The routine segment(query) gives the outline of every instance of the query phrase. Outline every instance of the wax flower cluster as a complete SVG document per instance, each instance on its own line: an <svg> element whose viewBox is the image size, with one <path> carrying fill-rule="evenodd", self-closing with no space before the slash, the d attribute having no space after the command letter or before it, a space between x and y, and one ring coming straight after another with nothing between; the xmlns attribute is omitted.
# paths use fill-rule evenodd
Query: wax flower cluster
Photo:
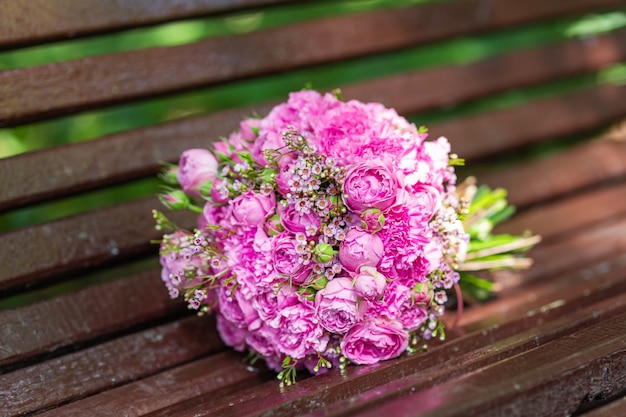
<svg viewBox="0 0 626 417"><path fill-rule="evenodd" d="M167 230L160 247L163 280L172 297L182 296L190 308L202 313L215 312L219 333L226 344L264 360L286 385L295 381L295 371L306 368L314 374L349 363L372 364L418 348L428 339L445 337L441 319L450 290L459 282L458 266L465 260L470 239L460 218L468 211L468 203L457 197L454 165L460 161L451 151L446 137L428 141L426 129L417 127L382 104L340 100L336 94L302 91L290 94L288 101L275 107L265 118L242 120L239 130L209 149L189 149L182 154L179 165L170 168L169 179L178 186L161 198L169 208L194 210L200 214L194 232L173 227L163 214L155 212L158 226Z"/></svg>

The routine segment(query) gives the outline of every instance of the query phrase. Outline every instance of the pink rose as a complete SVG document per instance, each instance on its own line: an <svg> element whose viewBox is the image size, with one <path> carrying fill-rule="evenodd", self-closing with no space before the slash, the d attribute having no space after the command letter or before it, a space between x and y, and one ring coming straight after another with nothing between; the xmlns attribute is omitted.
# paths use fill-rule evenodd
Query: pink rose
<svg viewBox="0 0 626 417"><path fill-rule="evenodd" d="M278 208L281 222L285 229L293 233L305 233L308 227L313 226L316 230L320 229L321 221L318 215L314 213L300 214L293 204L286 207L279 205Z"/></svg>
<svg viewBox="0 0 626 417"><path fill-rule="evenodd" d="M421 304L417 304L412 296L413 292L407 287L403 285L395 285L387 289L385 296L385 301L389 314L396 319L409 331L417 330L428 318L427 306Z"/></svg>
<svg viewBox="0 0 626 417"><path fill-rule="evenodd" d="M354 289L359 296L365 299L370 300L380 299L384 292L387 284L386 277L374 267L370 266L362 266L359 272L355 279Z"/></svg>
<svg viewBox="0 0 626 417"><path fill-rule="evenodd" d="M189 194L195 195L199 195L199 188L204 184L217 178L218 162L213 153L205 149L189 149L182 153L179 163L179 168L177 176L178 181L184 191Z"/></svg>
<svg viewBox="0 0 626 417"><path fill-rule="evenodd" d="M212 184L210 191L210 196L214 203L225 203L229 200L230 196L230 192L228 189L228 183L222 179L216 178Z"/></svg>
<svg viewBox="0 0 626 417"><path fill-rule="evenodd" d="M347 207L354 212L359 213L368 208L375 208L380 210L384 210L391 206L395 201L397 193L397 179L389 170L386 166L378 162L366 162L350 168L347 172L343 187L343 192L342 197Z"/></svg>
<svg viewBox="0 0 626 417"><path fill-rule="evenodd" d="M245 340L252 350L264 357L275 356L277 352L274 340L276 339L276 330L264 325L258 329L247 334Z"/></svg>
<svg viewBox="0 0 626 417"><path fill-rule="evenodd" d="M390 320L376 319L370 319L355 325L346 334L340 344L342 353L352 362L358 364L373 364L380 361L398 357L408 347L408 333L399 322Z"/></svg>
<svg viewBox="0 0 626 417"><path fill-rule="evenodd" d="M353 288L351 279L347 278L336 278L328 282L325 288L317 292L315 299L315 313L321 325L329 331L333 333L344 334L362 317L357 307L357 295Z"/></svg>
<svg viewBox="0 0 626 417"><path fill-rule="evenodd" d="M278 323L277 319L279 311L286 307L294 305L298 303L298 300L295 288L291 286L281 286L278 292L271 290L257 295L252 298L252 303L262 321L272 327L277 327Z"/></svg>
<svg viewBox="0 0 626 417"><path fill-rule="evenodd" d="M375 235L359 229L353 228L346 235L345 239L341 242L339 252L339 257L342 264L347 270L355 272L362 266L376 266L384 253L384 247L381 238Z"/></svg>
<svg viewBox="0 0 626 417"><path fill-rule="evenodd" d="M262 224L267 217L271 216L274 212L276 202L274 194L266 195L249 191L232 200L231 205L231 214L236 223L251 226L258 226Z"/></svg>
<svg viewBox="0 0 626 417"><path fill-rule="evenodd" d="M296 250L296 242L289 233L284 232L274 237L273 242L273 252L272 259L274 268L276 273L288 278L297 284L302 284L308 280L312 273L312 262L306 265L300 254Z"/></svg>
<svg viewBox="0 0 626 417"><path fill-rule="evenodd" d="M303 358L308 354L325 350L328 342L328 336L324 334L324 330L315 317L313 307L303 303L287 307L279 311L280 320L277 329L277 336L274 341L279 351L295 359L299 359Z"/></svg>
<svg viewBox="0 0 626 417"><path fill-rule="evenodd" d="M221 338L225 344L232 347L237 351L242 351L245 349L246 345L245 339L248 332L244 329L240 328L236 324L225 318L219 311L217 314L217 328Z"/></svg>

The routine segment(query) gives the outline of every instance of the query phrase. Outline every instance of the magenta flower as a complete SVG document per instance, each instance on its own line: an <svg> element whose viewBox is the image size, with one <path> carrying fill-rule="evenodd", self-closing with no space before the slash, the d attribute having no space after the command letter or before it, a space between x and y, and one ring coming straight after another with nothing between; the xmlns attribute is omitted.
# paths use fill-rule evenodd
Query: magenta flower
<svg viewBox="0 0 626 417"><path fill-rule="evenodd" d="M373 318L357 324L348 331L341 342L340 346L343 354L352 362L358 364L372 364L399 356L408 347L408 332L404 330L402 324L396 321Z"/></svg>
<svg viewBox="0 0 626 417"><path fill-rule="evenodd" d="M380 299L384 293L387 284L385 276L374 267L370 266L362 266L360 269L358 274L355 279L354 289L359 296L367 300Z"/></svg>
<svg viewBox="0 0 626 417"><path fill-rule="evenodd" d="M349 271L356 271L363 266L376 266L383 255L384 251L383 241L378 236L359 229L353 228L346 234L345 239L341 242L339 252L339 257L342 264Z"/></svg>
<svg viewBox="0 0 626 417"><path fill-rule="evenodd" d="M273 252L272 259L275 272L280 275L287 278L291 282L298 284L302 284L308 280L312 273L312 263L306 264L301 255L296 249L297 242L288 232L284 232L274 237L273 242Z"/></svg>
<svg viewBox="0 0 626 417"><path fill-rule="evenodd" d="M231 215L235 223L248 226L260 226L270 216L274 213L275 207L275 197L273 194L267 195L256 193L252 191L248 191L232 200L231 205Z"/></svg>
<svg viewBox="0 0 626 417"><path fill-rule="evenodd" d="M186 193L194 195L199 195L199 188L206 183L214 180L217 176L218 162L211 151L204 149L189 149L182 153L179 163L179 169L177 175L178 182Z"/></svg>
<svg viewBox="0 0 626 417"><path fill-rule="evenodd" d="M362 316L357 307L357 294L353 288L351 279L347 278L335 278L327 283L325 288L317 292L315 300L315 313L318 318L321 325L329 331L333 333L342 334L348 331Z"/></svg>
<svg viewBox="0 0 626 417"><path fill-rule="evenodd" d="M355 213L360 213L364 210L374 208L383 211L393 204L397 195L397 179L390 171L386 165L378 162L366 162L355 166L348 170L344 181L342 198L347 207Z"/></svg>

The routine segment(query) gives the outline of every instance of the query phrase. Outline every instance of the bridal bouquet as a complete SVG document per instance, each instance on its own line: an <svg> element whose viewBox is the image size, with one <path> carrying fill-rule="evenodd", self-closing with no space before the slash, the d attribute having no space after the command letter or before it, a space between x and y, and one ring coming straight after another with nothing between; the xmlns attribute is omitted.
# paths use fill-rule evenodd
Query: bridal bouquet
<svg viewBox="0 0 626 417"><path fill-rule="evenodd" d="M163 177L173 186L161 199L170 209L189 209L199 213L195 231L178 229L162 213L154 211L157 227L165 232L160 248L163 280L172 298L182 296L190 308L202 313L215 312L222 340L237 350L250 352L252 360L262 358L284 384L294 383L296 371L305 368L314 374L347 364L373 364L420 348L430 337L445 338L441 318L451 290L461 295L459 287L489 290L490 283L467 272L487 268L527 266L528 260L510 251L522 252L538 239L491 235L492 225L511 214L502 190L478 188L471 184L457 187L454 166L464 162L451 153L450 144L444 136L429 142L426 129L417 127L381 104L341 100L337 94L302 91L291 94L288 101L275 107L265 119L246 119L228 139L215 143L212 150L192 149L183 152L178 166L170 166Z"/></svg>

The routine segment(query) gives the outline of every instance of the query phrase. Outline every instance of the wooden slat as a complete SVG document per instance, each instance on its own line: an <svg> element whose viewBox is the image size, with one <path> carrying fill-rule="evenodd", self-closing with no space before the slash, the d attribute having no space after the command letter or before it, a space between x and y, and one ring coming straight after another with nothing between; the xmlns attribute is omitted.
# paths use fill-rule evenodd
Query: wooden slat
<svg viewBox="0 0 626 417"><path fill-rule="evenodd" d="M589 188L611 180L618 180L626 177L626 141L597 140L561 152L548 158L544 158L513 165L478 177L479 181L494 187L503 187L509 190L509 202L519 208L524 208L538 201L562 197L578 189ZM535 178L535 181L527 181L526 178ZM576 118L574 114L572 121Z"/></svg>
<svg viewBox="0 0 626 417"><path fill-rule="evenodd" d="M211 39L175 47L149 49L89 58L26 69L0 72L0 126L10 126L124 101L206 86L214 83L271 73L405 47L420 43L565 15L606 8L623 6L623 0L573 0L566 2L546 2L542 0L465 0L452 3L425 5L369 12L320 20L246 35Z"/></svg>
<svg viewBox="0 0 626 417"><path fill-rule="evenodd" d="M72 144L20 155L0 161L0 212L26 204L62 196L123 181L127 181L147 175L153 175L161 169L160 161L176 162L185 149L200 147L210 148L212 142L227 135L236 129L243 118L251 116L255 112L249 108L241 108L201 117L185 119L150 127L117 134L86 142ZM257 106L256 111L269 112L271 104Z"/></svg>
<svg viewBox="0 0 626 417"><path fill-rule="evenodd" d="M118 30L130 27L137 27L176 20L239 10L259 6L281 3L286 0L178 0L174 2L167 0L140 0L126 1L114 0L110 1L88 0L33 0L26 2L18 0L3 0L0 18L0 49L5 49Z"/></svg>
<svg viewBox="0 0 626 417"><path fill-rule="evenodd" d="M161 207L158 199L154 197L114 206L44 224L10 232L0 235L0 259L3 259L3 267L0 271L0 292L47 280L53 276L126 259L132 256L157 252L157 246L149 243L149 239L160 239L161 233L155 230L150 210ZM190 213L175 212L171 218L180 225L193 228L196 216Z"/></svg>
<svg viewBox="0 0 626 417"><path fill-rule="evenodd" d="M542 244L534 248L529 252L529 256L533 258L535 262L533 267L524 273L524 279L528 281L539 279L543 279L561 271L568 270L580 269L612 254L626 253L626 217L623 216L603 225L581 230L574 234L568 235L567 239L551 243Z"/></svg>
<svg viewBox="0 0 626 417"><path fill-rule="evenodd" d="M610 222L614 219L626 215L626 183L611 187L607 187L580 194L548 206L541 206L516 215L511 219L500 226L499 230L514 234L522 234L532 225L532 232L541 235L543 243L556 239L563 239L563 235L588 228L591 224L599 222ZM533 182L533 177L527 179Z"/></svg>
<svg viewBox="0 0 626 417"><path fill-rule="evenodd" d="M436 416L440 417L473 415L494 416L499 413L516 411L523 415L568 415L575 411L583 398L590 393L592 397L603 391L608 395L619 392L626 382L626 346L622 337L626 329L626 315L605 320L569 336L561 338L458 380L416 393L408 397L393 401L359 414L364 417L385 415L404 416Z"/></svg>
<svg viewBox="0 0 626 417"><path fill-rule="evenodd" d="M558 319L547 321L547 315L529 317L479 331L458 339L452 340L428 352L367 367L347 367L344 373L333 372L300 382L293 388L280 390L274 381L221 398L205 395L199 396L192 402L151 414L156 417L175 416L181 417L230 416L246 417L267 415L300 416L315 410L320 410L320 414L331 413L331 403L348 399L350 406L345 409L347 415L351 415L362 404L376 399L383 392L393 392L407 381L417 380L422 385L415 389L422 389L454 379L461 375L486 366L534 347L602 322L626 311L626 294L601 303L599 317L593 317L594 306L564 315L565 311L552 310L551 314L558 315ZM367 393L361 397L357 397L360 393Z"/></svg>
<svg viewBox="0 0 626 417"><path fill-rule="evenodd" d="M49 198L57 197L154 173L158 168L157 161L175 161L184 149L195 147L207 147L213 139L225 136L236 128L241 118L255 113L265 115L274 103L267 103L251 109L236 109L201 117L185 119L114 135L87 143L80 143L43 151L24 154L0 162L0 211ZM559 45L508 54L467 66L448 67L422 72L403 74L345 87L343 96L366 101L377 101L393 107L402 114L411 114L427 109L461 102L507 89L551 80L598 69L605 65L626 59L626 30L616 34L598 38L592 42L572 41ZM420 94L406 94L416 90Z"/></svg>
<svg viewBox="0 0 626 417"><path fill-rule="evenodd" d="M524 105L433 124L428 127L431 137L445 136L450 139L453 151L470 161L490 156L497 153L510 151L545 140L592 130L616 121L626 116L626 86L603 85L594 88L554 98L545 99Z"/></svg>
<svg viewBox="0 0 626 417"><path fill-rule="evenodd" d="M81 344L146 322L150 322L183 309L183 302L170 299L160 279L160 271L152 270L111 282L99 285L16 309L0 312L0 338L2 342L0 350L0 373L5 372L6 367L19 361L30 361L35 357L47 355L61 349L77 344ZM33 337L23 337L28 333Z"/></svg>
<svg viewBox="0 0 626 417"><path fill-rule="evenodd" d="M217 398L234 393L244 388L253 387L267 380L268 375L250 371L240 357L233 352L229 351L190 363L139 381L125 385L51 411L41 414L41 417L52 417L61 414L66 417L109 416L117 416L120 410L125 410L128 416L144 416L187 400L192 401L201 393L210 395Z"/></svg>
<svg viewBox="0 0 626 417"><path fill-rule="evenodd" d="M415 114L435 108L452 106L490 94L560 79L598 70L608 65L626 60L626 29L612 34L598 37L592 41L576 39L561 43L497 56L468 65L443 67L422 71L403 73L342 87L343 96L348 99L354 98L367 102L379 102L396 109L400 115Z"/></svg>
<svg viewBox="0 0 626 417"><path fill-rule="evenodd" d="M18 415L36 411L126 383L187 362L222 349L223 345L213 325L214 321L207 318L190 317L184 320L164 325L97 345L93 347L9 373L0 376L0 396L3 406L3 415Z"/></svg>
<svg viewBox="0 0 626 417"><path fill-rule="evenodd" d="M207 414L210 407L217 403L223 403L224 407L234 407L237 414L239 393L234 392L232 396L220 402L220 395L215 395L216 383L221 385L224 381L216 382L213 367L200 372L194 364L193 366L173 371L177 376L184 373L185 377L172 377L170 372L91 397L57 410L68 416L79 415L87 409L93 410L94 415L106 415L117 409L133 409L136 416L151 412L158 416L203 415L220 415L221 410L213 410L216 414ZM561 317L568 322L570 314L577 311L574 321L582 319L584 324L577 322L576 326L583 326L592 315L587 311L578 311L586 306L603 301L613 313L624 310L626 301L606 301L611 295L624 290L626 283L620 278L626 265L624 262L620 270L615 270L607 275L596 277L592 280L580 279L577 286L567 287L568 277L561 277L563 306L558 309L548 310L542 309L541 313L529 319L520 319L528 309L540 307L546 298L529 299L527 304L517 306L517 313L509 311L508 322L512 316L517 323L493 330L496 334L486 337L480 335L483 330L493 326L494 320L503 325L502 318L507 316L493 314L492 310L482 315L485 319L481 327L475 328L476 333L467 339L453 340L442 346L443 352L430 351L427 357L408 359L419 365L419 369L410 368L412 372L419 372L430 363L453 359L459 355L459 351L470 355L479 349L490 350L489 344L521 332L524 329L532 329L536 324ZM322 377L322 381L301 381L302 392L309 397L301 399L306 402L311 399L310 395L323 396L329 395L327 387L339 388L345 396L346 388L334 385L347 380L336 374L333 378ZM357 389L362 389L365 378L359 370L369 372L367 367L351 368L355 379L350 379L357 385ZM237 380L246 376L242 366L233 371ZM581 283L587 290L591 289L592 295L578 301L582 294ZM276 382L272 381L263 386L264 391L277 390ZM296 386L296 391L287 392L279 401L295 397L299 392ZM230 368L237 359L225 358L221 365ZM170 406L158 412L167 403L186 401L181 404ZM260 382L257 375L248 373L248 378ZM549 327L556 330L561 328L562 321ZM198 387L193 394L189 392L189 384ZM313 404L320 404L320 398L314 398ZM405 362L400 369L409 368ZM250 387L250 391L256 391L257 387ZM376 377L369 377L370 384ZM160 391L167 397L159 396ZM247 384L237 389L247 388ZM608 317L594 318L596 320ZM155 395L160 397L155 400Z"/></svg>

